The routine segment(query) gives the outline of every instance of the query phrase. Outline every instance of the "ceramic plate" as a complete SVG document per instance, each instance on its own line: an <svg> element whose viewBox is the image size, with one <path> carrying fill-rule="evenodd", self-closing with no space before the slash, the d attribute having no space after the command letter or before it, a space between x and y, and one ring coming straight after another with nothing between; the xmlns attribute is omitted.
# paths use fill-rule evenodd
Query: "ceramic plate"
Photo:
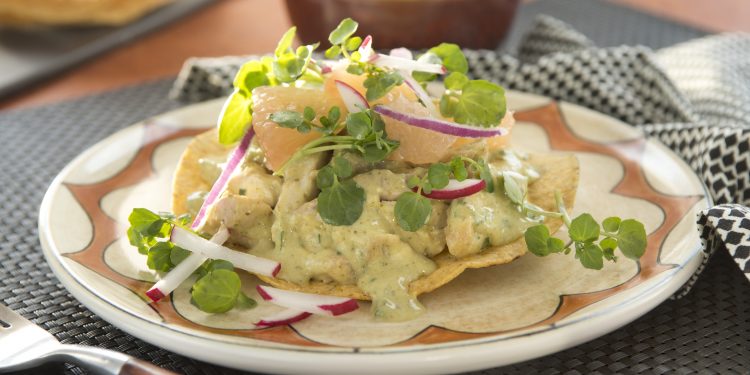
<svg viewBox="0 0 750 375"><path fill-rule="evenodd" d="M181 354L225 366L257 371L311 373L426 373L467 371L517 362L565 349L609 332L633 320L665 300L690 277L702 261L695 214L709 204L703 185L690 168L656 140L647 139L631 126L583 108L528 94L508 93L509 107L515 109L518 123L513 133L513 147L527 151L576 153L581 165L580 185L573 213L588 212L601 219L611 215L639 218L649 234L649 249L638 263L624 258L597 271L584 270L572 256L554 255L543 258L527 255L507 265L468 271L444 287L420 297L428 312L415 320L401 323L373 322L365 302L358 311L335 318L314 317L290 326L256 329L251 323L279 309L264 302L258 308L213 315L203 313L190 304L188 282L165 301L149 305L144 294L156 277L146 266L146 258L129 246L125 235L127 217L133 206L169 211L171 180L177 161L192 136L213 125L223 101L206 102L158 116L120 131L82 154L60 173L47 192L41 208L39 228L45 255L56 275L74 296L104 319L136 337ZM243 290L256 298L254 276L243 275Z"/></svg>

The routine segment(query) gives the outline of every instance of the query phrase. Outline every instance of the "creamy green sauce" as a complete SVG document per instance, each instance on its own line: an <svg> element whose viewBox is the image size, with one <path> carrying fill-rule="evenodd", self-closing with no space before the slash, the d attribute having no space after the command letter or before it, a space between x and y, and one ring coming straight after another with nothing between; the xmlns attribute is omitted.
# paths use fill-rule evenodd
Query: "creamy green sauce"
<svg viewBox="0 0 750 375"><path fill-rule="evenodd" d="M277 260L282 264L279 278L303 285L313 282L331 283L335 285L355 285L372 298L372 314L376 319L386 321L403 321L412 319L424 312L424 306L408 291L411 282L431 273L437 268L432 258L446 249L454 256L461 257L476 254L491 246L500 246L516 240L531 223L505 196L500 188L493 193L483 192L449 202L432 201L433 209L428 223L416 232L403 231L394 220L395 199L408 189L405 182L410 174L424 174L424 169L410 167L402 163L370 165L347 153L341 155L351 161L356 175L354 179L366 192L366 201L361 217L351 226L333 226L323 223L317 211L317 190L315 179L317 172L328 160L322 155L306 157L288 168L283 182L269 173L254 160L246 160L241 173L233 177L233 187L209 210L207 226L227 225L231 230L230 242L248 249L256 255ZM487 157L493 173L499 175L504 170L512 170L534 179L539 175L525 164L522 155L501 152ZM197 192L192 202L187 205L199 205Z"/></svg>

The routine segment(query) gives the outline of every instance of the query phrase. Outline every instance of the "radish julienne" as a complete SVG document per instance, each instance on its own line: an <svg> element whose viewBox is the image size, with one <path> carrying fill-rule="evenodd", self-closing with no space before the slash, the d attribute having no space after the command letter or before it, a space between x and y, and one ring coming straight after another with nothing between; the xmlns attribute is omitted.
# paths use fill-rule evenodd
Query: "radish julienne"
<svg viewBox="0 0 750 375"><path fill-rule="evenodd" d="M431 199L448 200L456 199L472 195L481 191L486 187L486 181L479 179L468 179L461 181L450 179L448 185L441 189L434 189L428 194L422 191L421 194Z"/></svg>
<svg viewBox="0 0 750 375"><path fill-rule="evenodd" d="M208 259L206 257L196 253L192 253L155 284L155 285L145 293L155 303L173 291L186 279ZM220 245L227 241L230 235L228 230L222 226L217 233L208 241Z"/></svg>
<svg viewBox="0 0 750 375"><path fill-rule="evenodd" d="M259 327L271 327L275 326L286 325L300 321L312 315L311 313L294 309L285 309L280 312L260 319L260 320L254 324Z"/></svg>
<svg viewBox="0 0 750 375"><path fill-rule="evenodd" d="M290 291L266 286L258 285L256 289L262 298L267 301L285 307L322 315L335 316L350 312L357 309L358 305L356 300L350 298L320 295L314 294Z"/></svg>
<svg viewBox="0 0 750 375"><path fill-rule="evenodd" d="M364 96L360 93L352 86L340 80L336 80L335 83L337 89L347 109L350 113L354 113L370 108L368 103Z"/></svg>

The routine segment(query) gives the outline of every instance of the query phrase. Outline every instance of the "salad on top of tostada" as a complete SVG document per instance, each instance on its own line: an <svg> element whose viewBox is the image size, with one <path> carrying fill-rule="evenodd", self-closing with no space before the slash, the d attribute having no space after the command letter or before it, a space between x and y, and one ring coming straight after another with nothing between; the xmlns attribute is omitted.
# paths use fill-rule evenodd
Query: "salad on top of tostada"
<svg viewBox="0 0 750 375"><path fill-rule="evenodd" d="M324 57L312 56L320 44L293 47L295 27L284 34L273 55L245 63L236 74L233 93L228 97L216 128L195 137L183 153L173 180L172 213L155 213L141 207L132 210L128 238L148 260L148 266L160 274L160 279L146 295L157 302L195 272L199 275L191 290L192 302L203 311L214 313L253 306L258 303L241 292L237 268L254 274L270 286L257 286L259 297L287 309L254 323L259 326L287 324L315 314L334 316L357 309L357 300L372 300L372 317L382 321L409 321L424 311L417 297L446 284L466 270L508 263L529 251L538 256L572 252L585 268L601 269L605 260L616 261L615 249L628 258L637 259L646 251L646 234L643 224L634 219L606 218L601 224L587 213L570 218L578 183L578 161L573 154L527 154L513 150L509 141L514 122L512 110L507 110L504 89L495 83L468 78L468 62L458 45L443 43L417 56L403 47L384 54L373 49L373 38L356 36L357 22L345 18L330 35ZM551 236L563 225L567 227L569 241Z"/></svg>

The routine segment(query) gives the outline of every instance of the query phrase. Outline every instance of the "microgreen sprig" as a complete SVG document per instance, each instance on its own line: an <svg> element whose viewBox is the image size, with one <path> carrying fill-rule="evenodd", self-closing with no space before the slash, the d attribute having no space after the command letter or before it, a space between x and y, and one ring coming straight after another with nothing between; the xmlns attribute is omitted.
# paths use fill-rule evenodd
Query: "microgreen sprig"
<svg viewBox="0 0 750 375"><path fill-rule="evenodd" d="M554 215L561 218L568 229L570 240L567 244L561 239L551 236L547 227L543 224L538 224L527 229L524 235L529 251L538 256L546 256L553 253L560 253L569 254L574 248L576 257L585 268L598 270L602 268L604 260L613 261L618 260L613 251L617 249L628 258L637 260L644 254L647 244L647 237L643 223L633 219L622 219L618 217L607 217L601 225L588 212L571 219L569 215L559 192L555 194L558 213L542 213L546 216Z"/></svg>
<svg viewBox="0 0 750 375"><path fill-rule="evenodd" d="M366 197L365 192L351 177L353 172L352 167L348 160L338 156L333 158L330 164L320 169L316 178L316 184L321 191L318 197L317 207L319 215L325 223L338 226L353 224L362 214Z"/></svg>
<svg viewBox="0 0 750 375"><path fill-rule="evenodd" d="M339 24L329 35L328 39L332 46L325 51L326 58L331 59L337 58L341 55L348 59L355 61L359 61L359 53L357 50L362 42L361 38L353 35L356 31L358 27L358 23L350 18L344 18Z"/></svg>
<svg viewBox="0 0 750 375"><path fill-rule="evenodd" d="M332 116L333 107L329 112L329 116L320 119L322 124L318 125L313 122L315 115L314 110L306 108L303 114L286 111L273 113L268 118L283 127L294 128L301 132L305 132L311 129L323 133L323 136L309 142L295 152L275 174L282 175L287 166L302 157L316 153L337 150L352 150L358 153L366 162L378 162L383 160L399 145L398 141L388 139L384 122L379 114L369 109L362 111L348 114L343 125L337 123L338 115ZM346 129L347 135L334 135L336 131Z"/></svg>
<svg viewBox="0 0 750 375"><path fill-rule="evenodd" d="M147 255L147 266L151 269L162 272L169 271L190 255L190 252L173 244L169 239L173 226L187 227L191 219L189 215L183 215L176 217L170 213L156 213L144 208L134 208L128 218L130 224L127 233L130 244L136 247L141 254ZM199 277L191 289L192 303L203 311L213 313L225 312L235 307L251 308L255 306L255 301L245 295L241 291L241 282L231 262L220 260L208 260L196 271Z"/></svg>

